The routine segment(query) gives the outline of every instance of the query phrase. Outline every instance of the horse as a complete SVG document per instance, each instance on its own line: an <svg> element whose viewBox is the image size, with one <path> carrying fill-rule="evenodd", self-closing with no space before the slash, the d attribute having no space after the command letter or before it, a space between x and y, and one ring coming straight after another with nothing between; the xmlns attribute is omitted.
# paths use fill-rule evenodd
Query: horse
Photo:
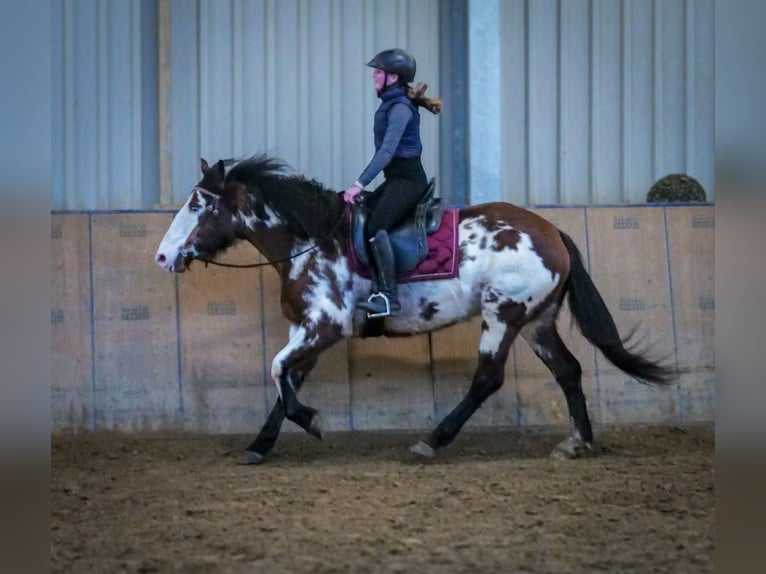
<svg viewBox="0 0 766 574"><path fill-rule="evenodd" d="M520 334L552 374L564 393L572 426L572 432L550 454L558 458L577 458L592 450L593 432L581 383L581 366L560 338L555 322L566 296L574 322L586 339L619 369L646 385L667 386L675 377L674 371L628 343L630 336L622 338L607 307L584 266L582 257L573 240L549 221L523 208L502 201L460 208L457 227L459 254L457 274L453 278L403 283L399 287L400 313L383 319L382 335L401 336L434 331L482 315L477 367L466 395L427 436L409 448L417 457L430 458L453 441L470 416L503 384L505 366L512 343ZM261 154L226 165L222 159L211 166L201 158L202 177L173 219L158 248L154 261L167 272L183 273L196 260L209 261L240 240L251 243L278 274L281 282L281 310L290 323L288 343L272 358L271 373L278 397L257 437L246 447L238 462L242 464L261 464L273 448L285 417L321 441L322 427L319 411L298 401L297 394L321 353L344 338L359 336L366 317L355 305L371 293L371 281L354 269L347 211L342 195L305 176L294 173L284 161Z"/></svg>

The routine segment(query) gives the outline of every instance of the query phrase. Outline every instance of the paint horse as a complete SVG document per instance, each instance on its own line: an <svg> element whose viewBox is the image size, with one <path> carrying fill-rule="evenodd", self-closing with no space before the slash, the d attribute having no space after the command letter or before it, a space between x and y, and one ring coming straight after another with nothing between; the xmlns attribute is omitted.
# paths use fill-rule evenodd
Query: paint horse
<svg viewBox="0 0 766 574"><path fill-rule="evenodd" d="M549 369L564 392L573 427L571 435L557 445L552 455L572 459L592 448L593 433L581 384L581 366L561 340L555 323L565 296L581 333L619 369L646 384L667 385L674 377L672 371L637 351L626 348L611 315L583 265L582 257L572 239L547 220L514 205L498 202L460 208L457 228L459 253L458 276L448 279L404 283L399 286L400 313L384 319L383 335L409 335L437 330L482 314L477 368L466 395L429 435L409 449L418 456L433 457L437 450L451 443L472 414L503 384L505 366L511 345L520 334ZM240 458L240 464L261 464L274 445L285 416L315 437L322 439L321 419L317 410L301 403L296 395L322 352L344 338L358 335L365 315L355 311L357 302L368 297L372 283L352 266L352 245L342 196L317 182L289 172L286 165L273 157L258 156L238 162L227 171L222 160L211 166L201 160L203 176L173 220L161 242L155 260L165 271L183 273L194 259L209 260L239 241L249 241L272 265L281 279L281 309L290 324L289 342L274 357L270 372L279 395L262 429Z"/></svg>

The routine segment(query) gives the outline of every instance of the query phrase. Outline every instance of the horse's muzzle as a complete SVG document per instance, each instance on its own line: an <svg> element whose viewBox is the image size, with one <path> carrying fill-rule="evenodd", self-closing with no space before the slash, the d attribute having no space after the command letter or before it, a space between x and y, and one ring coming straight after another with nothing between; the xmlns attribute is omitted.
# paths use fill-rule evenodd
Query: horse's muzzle
<svg viewBox="0 0 766 574"><path fill-rule="evenodd" d="M172 266L171 266L170 270L177 273L181 273L185 272L188 268L189 264L193 257L189 255L184 255L179 253L175 259Z"/></svg>
<svg viewBox="0 0 766 574"><path fill-rule="evenodd" d="M181 273L186 271L192 258L190 255L178 254L171 264L166 255L162 253L158 253L155 257L155 262L164 270L168 272L174 272Z"/></svg>

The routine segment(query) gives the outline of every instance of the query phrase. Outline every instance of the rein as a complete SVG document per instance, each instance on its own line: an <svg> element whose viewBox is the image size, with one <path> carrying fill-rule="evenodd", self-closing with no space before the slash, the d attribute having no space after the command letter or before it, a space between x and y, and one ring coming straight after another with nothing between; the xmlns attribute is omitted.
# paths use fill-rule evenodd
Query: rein
<svg viewBox="0 0 766 574"><path fill-rule="evenodd" d="M282 263L289 261L318 248L320 244L317 243L301 251L283 259L250 264L234 264L217 262L212 259L194 258L197 260L205 263L206 267L211 264L217 266L242 269L247 268L255 268ZM214 204L206 206L206 210L211 211L217 216L219 212L217 208L220 195L200 187L195 187L193 191L196 191L214 198ZM344 218L345 214L344 210L333 227L328 233L326 237L331 237Z"/></svg>
<svg viewBox="0 0 766 574"><path fill-rule="evenodd" d="M254 268L276 264L289 261L317 248L318 248L319 244L315 244L310 247L286 258L274 261L269 261L251 264L233 264L218 262L211 259L194 258L205 263L206 268L209 264L217 266L233 268Z"/></svg>

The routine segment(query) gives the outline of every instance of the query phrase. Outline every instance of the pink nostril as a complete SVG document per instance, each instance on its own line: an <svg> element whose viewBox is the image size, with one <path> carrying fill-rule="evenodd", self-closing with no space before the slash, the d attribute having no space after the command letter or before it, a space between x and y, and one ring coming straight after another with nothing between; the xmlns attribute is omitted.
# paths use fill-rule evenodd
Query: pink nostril
<svg viewBox="0 0 766 574"><path fill-rule="evenodd" d="M158 263L165 263L166 259L165 255L163 254L159 254L156 259Z"/></svg>

